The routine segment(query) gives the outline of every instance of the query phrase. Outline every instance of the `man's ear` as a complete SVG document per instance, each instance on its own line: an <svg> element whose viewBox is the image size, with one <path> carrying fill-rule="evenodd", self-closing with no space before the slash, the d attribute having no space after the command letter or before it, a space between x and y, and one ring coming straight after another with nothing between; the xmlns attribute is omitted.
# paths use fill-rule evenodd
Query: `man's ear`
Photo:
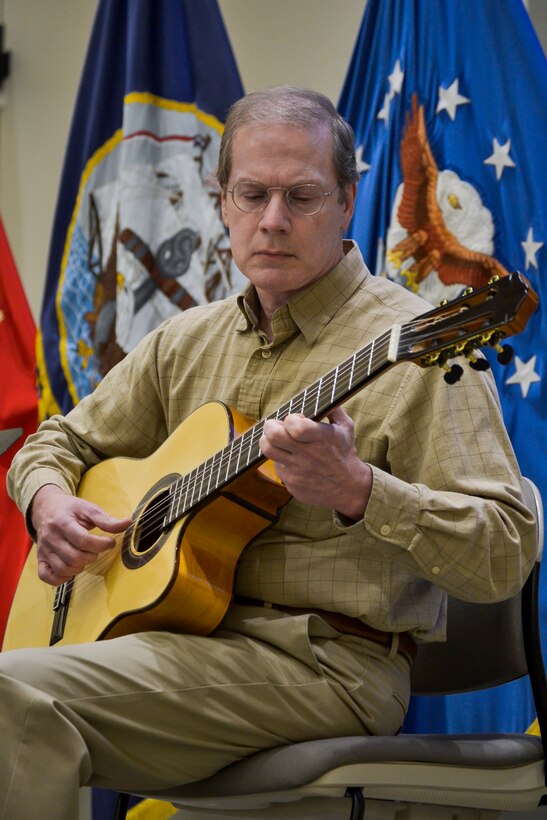
<svg viewBox="0 0 547 820"><path fill-rule="evenodd" d="M224 191L221 191L221 209L222 217L225 227L229 230L229 224L227 212L226 201L226 195Z"/></svg>
<svg viewBox="0 0 547 820"><path fill-rule="evenodd" d="M354 212L357 187L357 183L349 183L345 185L344 190L343 231L345 232L349 226Z"/></svg>

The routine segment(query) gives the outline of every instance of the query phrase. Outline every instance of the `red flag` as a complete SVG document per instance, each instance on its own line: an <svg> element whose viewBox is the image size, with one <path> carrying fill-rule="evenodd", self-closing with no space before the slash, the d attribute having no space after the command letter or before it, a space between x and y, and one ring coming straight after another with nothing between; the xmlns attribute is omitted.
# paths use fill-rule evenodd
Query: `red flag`
<svg viewBox="0 0 547 820"><path fill-rule="evenodd" d="M0 221L0 563L0 646L2 641L7 618L20 573L30 546L30 542L23 518L15 505L7 495L6 486L6 474L13 457L28 435L37 428L37 409L35 344L36 328L8 243L1 219Z"/></svg>

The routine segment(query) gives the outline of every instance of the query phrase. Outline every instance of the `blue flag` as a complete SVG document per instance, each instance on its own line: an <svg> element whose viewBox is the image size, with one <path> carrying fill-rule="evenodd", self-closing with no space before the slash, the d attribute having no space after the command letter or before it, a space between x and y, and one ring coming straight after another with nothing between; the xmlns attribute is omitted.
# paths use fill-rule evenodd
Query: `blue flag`
<svg viewBox="0 0 547 820"><path fill-rule="evenodd" d="M218 191L212 179L217 160L219 143L227 108L244 93L216 0L100 0L81 80L67 148L51 242L37 354L41 396L40 416L69 411L152 328L181 309L225 296L238 287L239 273L232 262L228 239L221 219Z"/></svg>
<svg viewBox="0 0 547 820"><path fill-rule="evenodd" d="M488 355L499 389L505 421L523 473L535 481L547 502L547 246L547 62L521 0L456 0L433 3L426 0L369 0L338 108L355 129L358 160L362 174L350 235L357 240L372 271L405 285L434 304L457 295L463 288L484 286L492 275L519 270L527 276L541 301L525 330L511 340L515 358L504 368L492 350ZM525 731L534 719L533 702L526 683L522 681L485 693L444 698L414 698L406 723L406 731Z"/></svg>

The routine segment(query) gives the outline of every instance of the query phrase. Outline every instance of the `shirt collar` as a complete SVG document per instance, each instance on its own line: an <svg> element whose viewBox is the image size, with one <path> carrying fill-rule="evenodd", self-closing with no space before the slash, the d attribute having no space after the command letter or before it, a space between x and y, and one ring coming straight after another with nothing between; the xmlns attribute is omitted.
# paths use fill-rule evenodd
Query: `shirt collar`
<svg viewBox="0 0 547 820"><path fill-rule="evenodd" d="M292 330L299 329L309 344L314 342L339 309L361 285L370 274L364 262L358 246L351 240L344 240L344 255L340 262L330 271L293 297L287 304L276 311L273 318L274 337L285 336ZM238 296L237 302L243 318L236 329L240 332L245 332L258 325L258 302L254 286L250 286Z"/></svg>

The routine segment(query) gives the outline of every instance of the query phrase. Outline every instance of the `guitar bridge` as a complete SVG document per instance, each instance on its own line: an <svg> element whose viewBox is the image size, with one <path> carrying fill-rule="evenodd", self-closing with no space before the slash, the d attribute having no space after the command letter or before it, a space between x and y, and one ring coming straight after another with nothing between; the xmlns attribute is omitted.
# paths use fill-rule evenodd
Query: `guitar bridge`
<svg viewBox="0 0 547 820"><path fill-rule="evenodd" d="M58 587L56 591L53 606L54 615L49 644L51 646L61 640L64 634L65 627L69 604L73 585L72 580L65 582Z"/></svg>

